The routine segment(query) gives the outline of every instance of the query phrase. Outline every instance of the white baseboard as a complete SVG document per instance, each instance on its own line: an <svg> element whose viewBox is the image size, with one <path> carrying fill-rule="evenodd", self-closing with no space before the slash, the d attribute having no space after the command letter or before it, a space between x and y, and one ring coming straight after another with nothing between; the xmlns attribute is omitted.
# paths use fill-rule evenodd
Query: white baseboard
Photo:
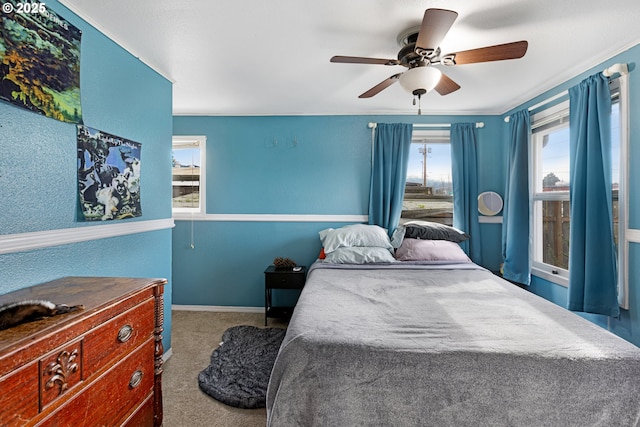
<svg viewBox="0 0 640 427"><path fill-rule="evenodd" d="M264 313L264 307L253 307L231 306L220 306L198 305L177 305L175 304L171 306L172 310L179 311L196 311L219 312L232 312L255 313Z"/></svg>
<svg viewBox="0 0 640 427"><path fill-rule="evenodd" d="M163 358L163 362L166 363L172 355L172 348L170 348L166 351L165 351L162 358Z"/></svg>

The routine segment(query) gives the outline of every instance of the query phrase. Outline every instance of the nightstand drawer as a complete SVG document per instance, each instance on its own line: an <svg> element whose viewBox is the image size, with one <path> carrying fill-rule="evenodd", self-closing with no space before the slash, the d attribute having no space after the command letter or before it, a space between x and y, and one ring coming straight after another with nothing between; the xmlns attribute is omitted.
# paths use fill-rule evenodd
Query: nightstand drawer
<svg viewBox="0 0 640 427"><path fill-rule="evenodd" d="M298 272L294 273L286 272L275 272L266 274L265 279L266 286L272 288L287 289L289 288L294 289L300 289L304 287L305 279L304 272Z"/></svg>

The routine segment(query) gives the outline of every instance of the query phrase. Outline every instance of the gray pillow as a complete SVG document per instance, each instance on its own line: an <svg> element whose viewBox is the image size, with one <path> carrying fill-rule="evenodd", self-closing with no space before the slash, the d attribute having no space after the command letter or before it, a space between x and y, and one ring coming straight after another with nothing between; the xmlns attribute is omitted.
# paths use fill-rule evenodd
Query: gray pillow
<svg viewBox="0 0 640 427"><path fill-rule="evenodd" d="M425 221L412 221L404 224L405 231L404 238L410 238L426 240L445 240L459 243L467 240L471 237L466 233L453 227L443 224Z"/></svg>

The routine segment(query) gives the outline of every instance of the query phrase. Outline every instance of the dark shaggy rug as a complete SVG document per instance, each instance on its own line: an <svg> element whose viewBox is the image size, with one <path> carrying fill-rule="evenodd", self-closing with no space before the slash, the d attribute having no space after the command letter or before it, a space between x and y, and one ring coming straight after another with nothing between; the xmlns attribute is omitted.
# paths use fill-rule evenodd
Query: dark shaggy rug
<svg viewBox="0 0 640 427"><path fill-rule="evenodd" d="M207 394L219 401L231 406L242 408L264 408L266 403L266 392L271 372L286 330L278 328L261 328L250 326L236 326L228 329L224 332L221 345L213 351L209 366L202 371L198 376L199 387Z"/></svg>

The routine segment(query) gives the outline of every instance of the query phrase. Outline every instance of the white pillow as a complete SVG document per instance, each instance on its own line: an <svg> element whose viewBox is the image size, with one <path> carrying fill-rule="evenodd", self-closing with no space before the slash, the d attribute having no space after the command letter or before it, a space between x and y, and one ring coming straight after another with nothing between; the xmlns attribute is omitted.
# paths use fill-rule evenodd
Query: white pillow
<svg viewBox="0 0 640 427"><path fill-rule="evenodd" d="M388 249L379 247L341 247L327 254L323 262L339 264L358 264L381 263L394 263L396 260Z"/></svg>
<svg viewBox="0 0 640 427"><path fill-rule="evenodd" d="M327 255L339 248L344 247L376 247L385 248L389 250L394 249L391 245L389 237L385 229L376 225L358 224L354 224L335 229L331 228L320 231L319 234L324 250Z"/></svg>
<svg viewBox="0 0 640 427"><path fill-rule="evenodd" d="M458 243L445 240L425 240L409 238L405 238L396 252L396 259L400 261L423 261L456 262L466 263L471 261L461 248Z"/></svg>

